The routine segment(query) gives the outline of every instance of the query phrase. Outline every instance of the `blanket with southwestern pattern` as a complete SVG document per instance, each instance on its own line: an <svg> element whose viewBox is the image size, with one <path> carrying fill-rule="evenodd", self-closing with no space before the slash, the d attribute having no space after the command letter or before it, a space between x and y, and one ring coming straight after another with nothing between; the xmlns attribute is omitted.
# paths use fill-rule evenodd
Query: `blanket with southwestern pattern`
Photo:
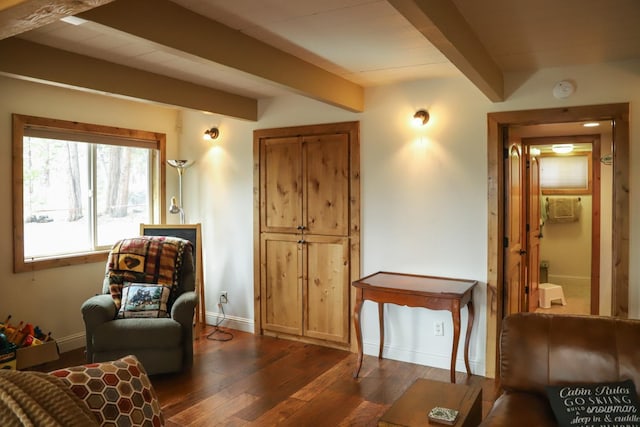
<svg viewBox="0 0 640 427"><path fill-rule="evenodd" d="M108 257L105 278L105 286L113 298L118 310L120 307L124 282L145 283L170 285L172 289L169 307L177 296L176 291L181 275L181 270L185 251L192 251L192 245L190 241L181 238L164 236L141 236L121 240L114 245Z"/></svg>

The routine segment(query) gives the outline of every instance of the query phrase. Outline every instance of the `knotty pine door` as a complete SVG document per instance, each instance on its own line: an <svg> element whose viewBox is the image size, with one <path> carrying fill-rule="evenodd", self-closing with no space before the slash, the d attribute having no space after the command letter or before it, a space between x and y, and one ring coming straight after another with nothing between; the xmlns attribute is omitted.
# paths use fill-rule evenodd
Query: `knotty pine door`
<svg viewBox="0 0 640 427"><path fill-rule="evenodd" d="M260 261L258 276L259 282L259 332L323 343L331 343L344 346L350 344L350 284L353 279L353 253L357 253L356 271L359 275L359 233L352 233L353 229L359 232L359 219L353 224L352 194L360 194L352 189L358 183L359 174L352 176L353 154L353 135L348 132L322 131L321 126L306 129L309 133L299 132L291 136L284 132L256 138L259 174L259 248L257 256ZM358 234L354 242L351 234Z"/></svg>

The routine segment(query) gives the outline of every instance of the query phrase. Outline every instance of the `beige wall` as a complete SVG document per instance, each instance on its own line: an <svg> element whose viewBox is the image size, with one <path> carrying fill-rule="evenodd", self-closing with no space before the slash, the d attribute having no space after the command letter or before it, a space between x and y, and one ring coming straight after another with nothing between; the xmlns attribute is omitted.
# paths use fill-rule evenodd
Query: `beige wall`
<svg viewBox="0 0 640 427"><path fill-rule="evenodd" d="M507 75L508 102L491 103L463 77L411 82L366 89L366 112L355 114L295 95L260 101L258 123L187 111L176 117L172 111L58 89L48 89L6 79L0 80L0 105L5 155L1 188L7 198L10 187L8 114L12 111L96 122L121 120L123 125L169 133L172 147L179 138L179 156L197 161L185 174L185 205L188 222L202 222L207 314L210 322L216 318L218 291L228 290L230 303L225 306L228 326L253 330L253 210L252 131L258 128L357 120L361 122L362 211L362 274L385 270L476 279L481 283L474 295L477 307L475 328L471 341L472 372L483 375L485 363L487 244L487 112L622 102L631 102L631 192L640 185L640 150L636 149L640 126L640 111L632 106L640 100L640 62L624 63L545 70L531 75ZM102 264L36 273L34 283L30 274L14 275L10 272L10 240L2 246L5 281L0 286L11 291L0 299L0 314L11 310L15 317L32 317L51 326L58 336L75 337L83 332L78 306L85 297L97 291L103 268ZM447 368L450 349L450 317L447 312L388 306L385 357ZM367 302L363 314L365 353L377 353L378 326L376 309ZM630 312L632 317L640 317L640 263L630 262ZM631 196L631 260L636 259L640 249L640 229L635 219L640 211L640 198ZM556 100L551 92L555 82L569 77L577 82L577 92L566 100ZM419 108L427 108L431 116L430 125L419 131L409 125L410 116ZM213 145L202 140L202 132L213 125L220 126L221 136ZM433 337L432 325L435 320L445 320L445 337ZM0 225L10 237L10 211L0 213ZM177 177L168 170L167 178L175 193ZM464 367L459 353L458 370ZM174 133L176 125L181 129L178 137Z"/></svg>
<svg viewBox="0 0 640 427"><path fill-rule="evenodd" d="M580 197L581 210L579 220L575 222L563 223L554 223L547 221L543 228L543 237L540 241L540 259L550 262L549 281L558 285L573 284L590 286L591 258L592 195L565 195L561 197Z"/></svg>
<svg viewBox="0 0 640 427"><path fill-rule="evenodd" d="M100 263L14 274L13 267L11 188L11 114L15 113L167 133L168 153L175 157L177 143L176 120L177 115L175 110L151 105L28 82L0 76L0 164L0 193L7 206L0 211L0 229L4 238L0 246L0 322L10 313L14 322L24 321L38 325L45 331L51 331L63 350L84 345L84 327L79 307L86 298L100 292L106 264ZM171 188L175 188L175 181L171 181Z"/></svg>

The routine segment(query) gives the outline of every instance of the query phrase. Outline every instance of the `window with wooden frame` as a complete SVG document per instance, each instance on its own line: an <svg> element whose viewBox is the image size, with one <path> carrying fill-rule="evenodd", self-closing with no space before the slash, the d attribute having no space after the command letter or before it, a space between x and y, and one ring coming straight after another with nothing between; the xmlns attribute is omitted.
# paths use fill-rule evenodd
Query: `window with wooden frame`
<svg viewBox="0 0 640 427"><path fill-rule="evenodd" d="M540 166L540 183L542 194L548 195L561 194L591 194L592 190L592 152L577 152L575 153L561 155L549 154L541 154L539 158Z"/></svg>
<svg viewBox="0 0 640 427"><path fill-rule="evenodd" d="M114 243L121 238L139 235L140 224L162 221L159 200L164 200L165 156L165 134L14 114L13 119L13 212L14 234L14 272L20 272L101 261Z"/></svg>

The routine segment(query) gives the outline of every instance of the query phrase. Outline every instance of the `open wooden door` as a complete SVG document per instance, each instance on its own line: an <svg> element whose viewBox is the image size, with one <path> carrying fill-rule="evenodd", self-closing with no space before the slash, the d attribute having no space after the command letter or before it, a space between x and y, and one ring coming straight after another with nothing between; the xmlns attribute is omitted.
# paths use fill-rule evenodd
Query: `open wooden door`
<svg viewBox="0 0 640 427"><path fill-rule="evenodd" d="M522 142L519 140L514 142L510 141L505 151L505 169L506 173L505 182L506 209L504 246L505 252L505 263L504 280L506 294L505 298L504 315L525 311L526 301L525 287L527 274L526 269L526 234L525 185L525 159Z"/></svg>
<svg viewBox="0 0 640 427"><path fill-rule="evenodd" d="M540 168L539 159L535 156L531 156L529 148L527 145L528 193L528 203L527 210L528 214L527 235L527 247L528 257L527 261L528 281L528 290L527 294L528 300L527 307L527 311L531 312L535 312L538 307L540 274L540 238L542 237L541 228L541 207Z"/></svg>

